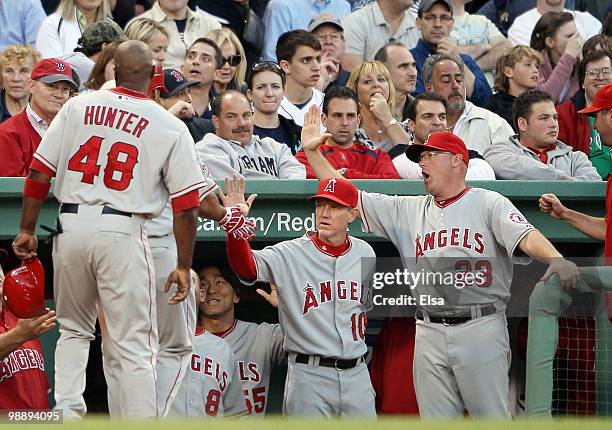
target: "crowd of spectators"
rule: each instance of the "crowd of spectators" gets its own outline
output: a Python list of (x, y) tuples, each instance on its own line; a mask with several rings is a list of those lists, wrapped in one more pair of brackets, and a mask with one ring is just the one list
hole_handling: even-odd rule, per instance
[[(186, 123), (200, 151), (217, 168), (210, 168), (217, 180), (229, 172), (249, 178), (304, 177), (286, 173), (286, 162), (307, 161), (300, 153), (300, 135), (305, 113), (314, 105), (323, 109), (322, 129), (331, 135), (321, 149), (334, 167), (350, 178), (420, 179), (420, 168), (403, 155), (409, 144), (423, 142), (431, 131), (448, 129), (462, 138), (471, 152), (470, 177), (482, 179), (555, 179), (588, 181), (606, 179), (612, 167), (612, 153), (601, 145), (592, 119), (576, 112), (591, 103), (598, 89), (612, 82), (611, 60), (612, 6), (600, 1), (527, 0), (515, 1), (425, 0), (233, 0), (229, 1), (159, 0), (71, 0), (0, 1), (0, 75), (2, 114), (0, 128), (0, 176), (24, 176), (43, 133), (67, 97), (114, 87), (114, 52), (125, 39), (145, 41), (159, 67), (160, 87), (149, 95)], [(517, 110), (517, 102), (525, 92), (537, 98), (547, 96), (556, 107), (551, 119), (551, 143), (544, 149), (525, 137), (535, 120), (533, 109)], [(597, 170), (599, 177), (564, 170), (565, 163), (554, 163), (556, 151), (581, 160), (584, 154), (584, 164)], [(33, 69), (42, 64), (57, 64), (57, 73), (51, 71), (32, 76)], [(527, 169), (528, 163), (518, 162), (525, 156), (542, 163), (542, 169)], [(75, 89), (53, 78), (66, 75), (69, 69)], [(317, 177), (306, 164), (307, 177)], [(562, 171), (548, 176), (552, 167)]]

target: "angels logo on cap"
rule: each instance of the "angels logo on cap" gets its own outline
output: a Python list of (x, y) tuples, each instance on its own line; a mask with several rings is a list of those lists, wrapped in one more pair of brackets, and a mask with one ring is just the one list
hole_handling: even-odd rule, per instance
[(324, 190), (324, 192), (328, 192), (333, 193), (335, 192), (335, 188), (336, 180), (335, 178), (331, 178), (325, 187)]
[(309, 200), (322, 198), (327, 199), (348, 207), (355, 208), (358, 202), (358, 192), (355, 186), (349, 181), (343, 178), (329, 178), (319, 182), (317, 194), (308, 197)]

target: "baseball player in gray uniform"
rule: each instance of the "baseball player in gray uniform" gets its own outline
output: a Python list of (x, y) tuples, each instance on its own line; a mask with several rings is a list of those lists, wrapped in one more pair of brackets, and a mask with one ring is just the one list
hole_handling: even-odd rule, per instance
[[(193, 350), (190, 354), (190, 361), (187, 372), (179, 383), (178, 393), (170, 406), (169, 416), (210, 417), (233, 417), (248, 414), (238, 369), (238, 364), (232, 350), (226, 341), (205, 330), (201, 325), (195, 329), (195, 337), (193, 341)], [(202, 304), (206, 299), (206, 288), (200, 288), (200, 282), (197, 274), (192, 270), (192, 282), (195, 292), (196, 309), (200, 308)], [(193, 319), (197, 316), (194, 310)]]
[[(202, 288), (206, 290), (206, 298), (200, 307), (200, 313), (199, 322), (206, 330), (222, 338), (228, 342), (234, 353), (238, 362), (240, 378), (243, 386), (243, 392), (250, 415), (254, 417), (263, 417), (266, 411), (270, 378), (273, 369), (283, 361), (286, 355), (283, 349), (283, 334), (279, 324), (262, 323), (258, 324), (235, 319), (234, 308), (239, 299), (239, 282), (235, 275), (229, 269), (212, 266), (207, 266), (200, 270), (200, 275)], [(278, 306), (275, 286), (270, 294), (258, 288), (259, 293), (274, 306)]]
[(283, 406), (284, 413), (291, 416), (332, 417), (357, 416), (375, 417), (374, 393), (364, 359), (367, 350), (365, 343), (366, 307), (375, 265), (373, 249), (364, 241), (347, 235), (347, 227), (356, 218), (357, 190), (348, 180), (331, 178), (320, 182), (317, 194), (310, 197), (316, 200), (315, 214), (317, 231), (308, 233), (299, 238), (279, 243), (259, 251), (252, 251), (248, 242), (228, 236), (227, 251), (231, 268), (246, 283), (251, 284), (256, 281), (271, 282), (277, 286), (280, 323), (284, 333), (284, 347), (288, 354), (288, 367)]
[(59, 218), (63, 231), (55, 238), (53, 246), (54, 276), (54, 291), (61, 334), (56, 351), (55, 398), (65, 417), (76, 417), (87, 412), (82, 395), (85, 388), (85, 369), (99, 302), (107, 318), (108, 339), (113, 343), (112, 352), (120, 362), (119, 417), (146, 418), (158, 416), (155, 366), (158, 340), (157, 336), (154, 277), (151, 252), (144, 227), (145, 220), (159, 215), (170, 197), (172, 204), (177, 252), (176, 266), (167, 275), (166, 291), (176, 282), (178, 289), (169, 299), (169, 303), (181, 303), (189, 289), (189, 275), (195, 238), (198, 192), (204, 182), (192, 140), (186, 127), (145, 95), (153, 69), (150, 51), (143, 42), (127, 40), (115, 52), (117, 88), (79, 96), (68, 101), (57, 115), (34, 155), (31, 171), (24, 187), (24, 206), (20, 232), (12, 245), (18, 258), (28, 258), (36, 254), (37, 243), (34, 231), (40, 209), (49, 189), (51, 177), (56, 176), (54, 193), (61, 205)]
[[(189, 365), (196, 322), (196, 296), (190, 293), (185, 300), (178, 304), (169, 304), (171, 291), (164, 291), (168, 270), (177, 262), (177, 253), (172, 226), (173, 218), (171, 205), (168, 203), (159, 217), (146, 221), (145, 226), (152, 253), (155, 276), (157, 320), (159, 347), (156, 365), (159, 412), (159, 417), (165, 417), (176, 394)], [(231, 182), (226, 177), (226, 187), (227, 195), (223, 193), (209, 175), (207, 167), (198, 155), (198, 161), (206, 183), (199, 189), (200, 199), (199, 216), (220, 222), (223, 228), (228, 227), (233, 211), (238, 210), (234, 205), (244, 202), (244, 194), (245, 180), (234, 178)], [(117, 392), (121, 383), (118, 377), (121, 363), (112, 358), (116, 356), (111, 353), (112, 343), (108, 341), (106, 326), (102, 312), (98, 312), (103, 339), (102, 347), (104, 352), (103, 366), (108, 389), (108, 403), (110, 416), (117, 416), (120, 401)], [(254, 226), (245, 222), (240, 229), (245, 235), (252, 234)], [(222, 202), (227, 208), (220, 205), (216, 190)]]
[[(510, 417), (508, 402), (508, 375), (510, 351), (504, 310), (512, 278), (512, 259), (522, 252), (549, 265), (543, 279), (558, 274), (564, 287), (575, 288), (578, 275), (578, 267), (565, 259), (541, 233), (533, 227), (508, 199), (495, 192), (466, 186), (464, 180), (469, 160), (466, 146), (462, 140), (450, 132), (433, 132), (423, 144), (412, 144), (407, 151), (408, 158), (421, 166), (427, 195), (396, 197), (360, 191), (358, 208), (364, 230), (389, 239), (398, 249), (407, 270), (433, 272), (445, 269), (452, 259), (452, 273), (472, 271), (479, 274), (479, 282), (465, 288), (457, 295), (455, 285), (417, 285), (414, 293), (418, 304), (416, 342), (414, 365), (414, 381), (421, 416), (426, 418), (461, 417), (466, 409), (471, 416)], [(320, 135), (318, 125), (319, 111), (312, 109), (302, 135), (302, 144), (317, 175), (339, 176), (316, 149), (327, 137)]]

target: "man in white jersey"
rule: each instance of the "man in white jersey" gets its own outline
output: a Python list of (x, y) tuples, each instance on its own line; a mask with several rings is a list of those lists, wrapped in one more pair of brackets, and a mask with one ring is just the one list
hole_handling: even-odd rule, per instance
[[(200, 270), (201, 284), (207, 295), (200, 308), (199, 324), (207, 330), (228, 342), (234, 353), (239, 367), (239, 373), (248, 410), (251, 416), (263, 417), (266, 411), (271, 372), (282, 362), (286, 355), (283, 346), (283, 334), (279, 324), (263, 323), (259, 324), (235, 319), (235, 304), (240, 301), (239, 290), (239, 282), (234, 273), (227, 268), (212, 266), (206, 266)], [(278, 306), (275, 286), (271, 293), (267, 293), (261, 289), (255, 290), (274, 306)]]
[(279, 317), (284, 336), (284, 347), (288, 354), (288, 367), (283, 406), (283, 413), (290, 416), (326, 417), (375, 417), (374, 393), (364, 359), (367, 349), (365, 343), (366, 305), (369, 301), (370, 286), (374, 271), (375, 255), (371, 246), (364, 241), (347, 235), (348, 225), (356, 218), (357, 190), (352, 183), (341, 177), (320, 181), (317, 194), (310, 198), (316, 200), (315, 214), (317, 231), (307, 233), (299, 238), (282, 242), (258, 251), (252, 251), (247, 241), (228, 236), (227, 253), (231, 269), (246, 283), (251, 284), (257, 281), (270, 282), (277, 285)]
[[(526, 220), (507, 198), (495, 192), (465, 186), (465, 177), (469, 158), (465, 143), (451, 132), (433, 132), (423, 144), (413, 144), (407, 150), (407, 157), (421, 166), (427, 196), (388, 196), (383, 194), (360, 192), (358, 208), (364, 230), (388, 239), (396, 246), (408, 271), (430, 273), (451, 272), (456, 282), (450, 285), (417, 284), (413, 294), (418, 305), (414, 376), (415, 387), (421, 416), (427, 418), (461, 417), (466, 409), (471, 416), (509, 418), (508, 391), (509, 348), (505, 314), (512, 277), (512, 259), (521, 252), (549, 265), (543, 279), (557, 273), (564, 288), (575, 288), (578, 275), (577, 267), (563, 258), (548, 240)], [(321, 176), (336, 176), (335, 171), (316, 149), (327, 136), (320, 136), (318, 123), (307, 118), (306, 123), (312, 124), (302, 130), (302, 143), (311, 164)], [(459, 290), (458, 274), (464, 277), (468, 271), (478, 275), (473, 283)], [(320, 117), (320, 112), (314, 107), (307, 116)]]
[[(208, 417), (234, 417), (247, 414), (247, 407), (242, 393), (243, 389), (238, 370), (238, 364), (230, 346), (226, 341), (209, 332), (199, 324), (195, 329), (195, 337), (193, 343), (193, 351), (190, 355), (190, 365), (184, 377), (179, 384), (178, 394), (170, 407), (170, 416)], [(200, 282), (197, 274), (191, 270), (192, 280), (195, 291), (196, 306), (191, 317), (195, 319), (197, 310), (201, 309), (206, 298), (206, 289), (200, 287)]]
[(127, 41), (118, 48), (115, 55), (116, 88), (72, 98), (59, 112), (36, 152), (24, 189), (24, 205), (19, 234), (13, 243), (14, 252), (21, 260), (36, 255), (37, 243), (35, 228), (40, 209), (48, 193), (51, 177), (56, 176), (54, 193), (60, 204), (59, 224), (61, 233), (54, 239), (53, 251), (54, 271), (54, 292), (61, 335), (56, 348), (55, 400), (66, 418), (77, 417), (87, 412), (82, 396), (85, 387), (85, 368), (96, 319), (98, 301), (106, 317), (107, 327), (115, 359), (121, 362), (118, 417), (148, 418), (158, 416), (155, 369), (157, 342), (155, 283), (151, 254), (144, 227), (145, 220), (159, 215), (169, 198), (172, 203), (177, 252), (177, 265), (168, 276), (166, 289), (177, 283), (177, 290), (169, 299), (170, 303), (180, 303), (189, 292), (189, 276), (197, 224), (198, 191), (205, 181), (196, 159), (194, 144), (185, 125), (145, 96), (153, 70), (151, 53), (144, 42)]

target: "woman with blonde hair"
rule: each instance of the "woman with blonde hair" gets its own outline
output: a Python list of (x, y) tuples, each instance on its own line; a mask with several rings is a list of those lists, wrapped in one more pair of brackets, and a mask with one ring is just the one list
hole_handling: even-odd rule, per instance
[(110, 10), (108, 0), (61, 0), (57, 10), (43, 21), (37, 35), (36, 46), (43, 58), (56, 58), (67, 54), (71, 54), (78, 45), (78, 41), (85, 29), (90, 25), (108, 18), (110, 15)]
[(247, 67), (247, 62), (245, 52), (243, 47), (237, 36), (229, 28), (222, 28), (220, 29), (212, 30), (207, 37), (214, 41), (221, 50), (222, 54), (222, 67), (216, 71), (216, 75), (215, 80), (211, 89), (211, 98), (229, 89), (236, 89), (246, 94), (246, 89), (245, 78)]
[(167, 30), (159, 23), (149, 18), (136, 18), (129, 23), (125, 29), (125, 33), (128, 39), (135, 40), (139, 40), (147, 44), (153, 56), (153, 58), (157, 64), (163, 64), (169, 44), (169, 35)]
[(6, 48), (0, 55), (0, 96), (1, 112), (0, 123), (21, 112), (27, 106), (30, 94), (28, 84), (32, 70), (37, 62), (41, 59), (40, 54), (34, 48), (29, 45), (14, 45)]
[(356, 137), (361, 143), (375, 147), (387, 152), (397, 145), (404, 144), (409, 144), (409, 135), (404, 127), (395, 116), (395, 91), (389, 71), (384, 64), (378, 61), (363, 62), (353, 70), (347, 82), (347, 87), (351, 88), (357, 95), (361, 106), (361, 127), (357, 130)]

